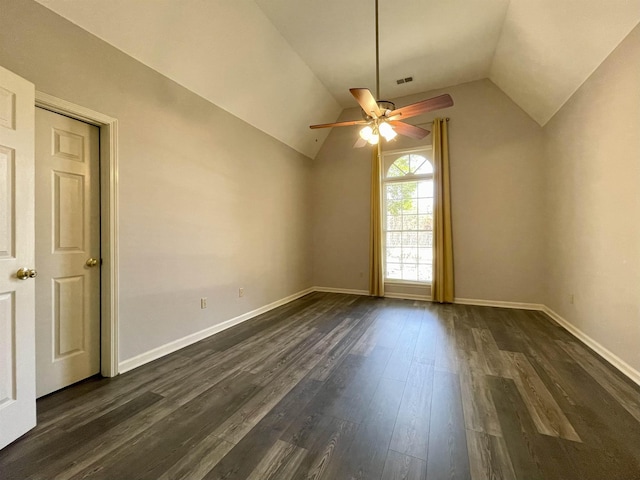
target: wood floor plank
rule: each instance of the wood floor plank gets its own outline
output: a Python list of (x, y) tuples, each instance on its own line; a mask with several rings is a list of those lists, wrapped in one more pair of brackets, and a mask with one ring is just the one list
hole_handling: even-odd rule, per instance
[(483, 329), (473, 328), (472, 332), (477, 349), (478, 364), (482, 365), (485, 374), (488, 375), (508, 377), (508, 370), (504, 367), (500, 351), (489, 329)]
[(466, 310), (454, 309), (454, 317), (453, 315), (455, 337), (458, 354), (463, 356), (463, 358), (471, 353), (477, 351), (475, 340), (473, 336), (471, 323), (466, 313)]
[(368, 356), (373, 350), (377, 344), (378, 338), (380, 335), (380, 331), (381, 325), (376, 316), (365, 332), (360, 337), (351, 350), (350, 354)]
[(413, 359), (415, 348), (418, 340), (419, 330), (408, 328), (404, 328), (400, 335), (383, 375), (384, 377), (402, 381), (406, 381)]
[[(527, 355), (529, 361), (536, 371), (538, 375), (553, 395), (556, 401), (565, 403), (569, 405), (577, 405), (574, 398), (575, 394), (566, 380), (555, 365), (558, 362), (551, 359), (544, 353), (535, 348), (530, 348)], [(561, 409), (565, 410), (561, 404)]]
[(538, 434), (536, 427), (513, 380), (494, 377), (488, 377), (488, 382), (501, 425), (501, 429), (505, 443), (517, 480), (545, 480), (540, 464), (545, 461), (540, 458), (535, 450), (534, 439)]
[(472, 480), (491, 480), (495, 479), (506, 480), (517, 480), (505, 443), (503, 438), (494, 436), (484, 433), (472, 431), (467, 431), (467, 445), (469, 453), (471, 476)]
[(350, 333), (335, 346), (314, 368), (310, 374), (310, 378), (320, 381), (325, 381), (350, 352), (355, 344), (363, 334), (371, 325), (373, 321), (371, 318), (352, 319), (348, 316), (346, 321), (355, 323)]
[(427, 478), (432, 478), (448, 480), (470, 479), (470, 471), (463, 412), (457, 375), (447, 372), (435, 371), (433, 391), (437, 392), (432, 401), (428, 456), (427, 461)]
[(580, 365), (608, 392), (640, 423), (640, 400), (639, 389), (630, 385), (629, 382), (619, 378), (617, 373), (612, 371), (583, 347), (574, 342), (566, 342), (558, 341), (558, 344)]
[(160, 476), (157, 480), (200, 480), (206, 476), (235, 445), (225, 441), (214, 435), (210, 434), (192, 448), (179, 460), (175, 463)]
[(305, 449), (308, 453), (299, 466), (292, 478), (309, 479), (317, 480), (322, 479), (332, 480), (332, 476), (353, 440), (357, 427), (354, 423), (328, 416), (314, 415), (301, 415), (280, 438), (293, 444)]
[(390, 450), (386, 460), (382, 476), (382, 480), (422, 480), (426, 479), (426, 462), (423, 460), (409, 456)]
[(391, 449), (403, 454), (425, 460), (427, 459), (430, 420), (431, 416), (431, 405), (434, 393), (433, 388), (434, 366), (413, 362), (410, 371), (404, 390), (390, 445)]
[(307, 412), (314, 412), (318, 414), (331, 416), (356, 423), (361, 423), (368, 409), (391, 354), (391, 349), (376, 346), (369, 357), (358, 355), (348, 355), (342, 363), (328, 379), (320, 391), (307, 407)]
[[(363, 421), (359, 426), (335, 476), (329, 478), (359, 479), (364, 480), (375, 479), (381, 477), (388, 452), (389, 446), (401, 399), (404, 383), (397, 380), (383, 378), (380, 382), (373, 399)], [(333, 473), (329, 470), (328, 475)]]
[(436, 345), (435, 369), (454, 373), (458, 373), (458, 358), (456, 342), (455, 327), (451, 305), (441, 305), (436, 307), (439, 312), (438, 322), (439, 326)]
[(278, 480), (291, 478), (294, 473), (307, 454), (307, 450), (288, 443), (281, 440), (277, 440), (273, 447), (269, 450), (256, 467), (247, 478), (247, 480)]
[(422, 307), (422, 312), (420, 324), (420, 328), (416, 345), (413, 359), (417, 362), (426, 364), (435, 365), (436, 345), (440, 328), (440, 327), (437, 317), (432, 311)]
[(531, 345), (532, 339), (529, 335), (525, 334), (521, 327), (525, 318), (520, 318), (516, 319), (515, 310), (503, 308), (494, 308), (490, 310), (492, 321), (487, 322), (487, 327), (491, 332), (496, 344), (500, 350), (519, 352), (523, 353), (528, 352)]
[(578, 442), (582, 442), (573, 427), (531, 365), (523, 353), (502, 352), (503, 357), (509, 368), (516, 384), (539, 432), (547, 435), (559, 437)]
[(477, 372), (466, 366), (461, 366), (459, 375), (461, 391), (461, 395), (466, 429), (478, 432), (485, 433), (498, 437), (502, 436), (499, 419), (485, 375)]
[(266, 453), (284, 433), (294, 421), (296, 417), (291, 412), (301, 412), (309, 402), (320, 390), (322, 383), (312, 379), (306, 378), (300, 382), (252, 429), (237, 443), (235, 447), (214, 466), (204, 478), (208, 480), (245, 480)]

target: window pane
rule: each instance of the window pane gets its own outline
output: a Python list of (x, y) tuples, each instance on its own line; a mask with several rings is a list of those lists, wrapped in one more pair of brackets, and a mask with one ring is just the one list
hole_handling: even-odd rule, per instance
[(402, 251), (402, 256), (403, 264), (410, 263), (417, 263), (418, 261), (418, 250), (417, 248), (405, 247)]
[(421, 247), (432, 247), (432, 232), (419, 232), (417, 233), (418, 239), (418, 245)]
[(431, 282), (432, 278), (432, 265), (430, 264), (423, 264), (418, 266), (418, 281)]
[(422, 198), (418, 199), (418, 213), (421, 214), (432, 214), (433, 212), (433, 199), (431, 198)]
[(402, 268), (401, 264), (391, 263), (387, 263), (386, 268), (387, 272), (386, 273), (386, 278), (393, 279), (402, 279)]
[(393, 247), (391, 248), (387, 248), (386, 250), (387, 254), (386, 256), (387, 262), (394, 263), (400, 263), (402, 258), (402, 249), (397, 247)]
[(398, 183), (394, 183), (392, 184), (387, 184), (386, 187), (386, 196), (387, 200), (394, 200), (400, 198), (400, 184)]
[(403, 155), (403, 156), (397, 159), (394, 163), (396, 166), (406, 174), (407, 174), (411, 173), (410, 164), (410, 155)]
[(411, 246), (413, 247), (417, 247), (418, 245), (418, 233), (416, 232), (403, 232), (402, 235), (402, 245), (405, 247)]
[(403, 224), (402, 220), (402, 216), (393, 216), (389, 215), (391, 216), (387, 216), (387, 230), (401, 230)]
[(406, 213), (413, 213), (413, 214), (417, 213), (417, 200), (415, 196), (415, 192), (418, 186), (413, 182), (409, 182), (405, 185), (412, 191), (406, 193), (404, 197), (404, 201), (402, 203), (403, 212)]
[(405, 280), (416, 281), (418, 280), (418, 276), (417, 265), (413, 264), (403, 264), (402, 269), (402, 279)]
[(412, 168), (413, 173), (418, 174), (433, 174), (433, 167), (429, 160), (426, 157), (414, 154), (410, 157), (412, 157), (412, 164), (413, 170)]
[(432, 230), (432, 215), (418, 215), (417, 218), (418, 229), (421, 230)]
[(433, 259), (433, 255), (432, 250), (431, 248), (418, 248), (418, 262), (422, 264), (428, 263), (431, 264)]
[(401, 247), (402, 243), (402, 233), (388, 232), (386, 238), (386, 246), (387, 248), (392, 247)]
[(405, 175), (405, 173), (401, 170), (394, 164), (392, 164), (387, 173), (387, 177), (397, 177)]
[(418, 197), (424, 198), (425, 197), (433, 197), (433, 181), (431, 180), (423, 180), (419, 182), (418, 187)]
[(402, 226), (403, 230), (417, 230), (418, 228), (418, 215), (404, 215), (402, 218)]

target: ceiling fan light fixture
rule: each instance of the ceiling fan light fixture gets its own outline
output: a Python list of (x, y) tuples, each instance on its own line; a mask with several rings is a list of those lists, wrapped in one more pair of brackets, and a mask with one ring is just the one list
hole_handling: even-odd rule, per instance
[(369, 144), (374, 145), (378, 144), (379, 140), (379, 127), (376, 121), (373, 126), (368, 125), (361, 129), (359, 133), (361, 138), (367, 141)]
[(360, 137), (364, 140), (369, 141), (369, 140), (373, 134), (373, 130), (371, 126), (365, 126), (365, 127), (361, 129), (359, 133)]
[(382, 136), (388, 141), (390, 141), (394, 139), (397, 135), (397, 134), (390, 124), (386, 122), (382, 122), (379, 126), (379, 131)]

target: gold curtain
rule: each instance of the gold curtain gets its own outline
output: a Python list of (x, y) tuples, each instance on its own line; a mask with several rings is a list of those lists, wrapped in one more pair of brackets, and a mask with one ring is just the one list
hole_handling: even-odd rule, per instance
[(369, 264), (370, 280), (370, 295), (380, 297), (384, 296), (384, 276), (382, 260), (381, 191), (382, 170), (380, 144), (378, 143), (377, 148), (372, 149), (371, 178), (371, 201), (370, 224), (370, 260)]
[(452, 241), (449, 156), (447, 120), (437, 118), (433, 122), (432, 136), (433, 142), (434, 177), (434, 211), (433, 232), (434, 254), (432, 282), (432, 301), (442, 303), (452, 303), (454, 299), (453, 241)]

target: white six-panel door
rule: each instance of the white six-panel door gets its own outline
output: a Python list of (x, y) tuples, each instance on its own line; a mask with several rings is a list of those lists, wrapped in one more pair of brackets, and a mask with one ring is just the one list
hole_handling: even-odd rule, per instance
[(36, 164), (36, 262), (38, 266), (36, 285), (36, 390), (39, 397), (100, 372), (100, 251), (99, 128), (46, 110), (36, 108), (36, 142), (35, 146)]
[[(0, 449), (5, 446), (36, 425), (35, 386), (34, 304), (34, 247), (34, 85), (0, 66)], [(25, 280), (20, 280), (16, 274), (22, 268)]]

